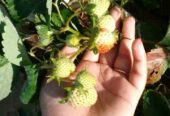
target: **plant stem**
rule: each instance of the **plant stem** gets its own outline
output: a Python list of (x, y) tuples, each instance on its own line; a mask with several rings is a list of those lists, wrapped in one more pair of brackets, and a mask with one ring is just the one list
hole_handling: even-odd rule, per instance
[(60, 18), (63, 24), (65, 23), (65, 22), (60, 12), (58, 5), (58, 0), (56, 0), (56, 2), (52, 4), (56, 7), (56, 8)]
[(69, 25), (69, 24), (74, 17), (79, 15), (81, 13), (79, 12), (72, 14), (68, 19), (66, 23), (66, 27), (70, 26)]
[(79, 32), (75, 30), (70, 27), (68, 27), (68, 31), (72, 32), (73, 34), (77, 35), (81, 34)]
[(89, 40), (90, 38), (85, 36), (81, 36), (80, 39), (81, 40)]
[(62, 2), (65, 6), (66, 7), (70, 10), (74, 12), (75, 11), (71, 8), (73, 7), (69, 7), (71, 6), (63, 0), (62, 1)]
[(85, 46), (81, 48), (69, 58), (73, 61), (74, 61), (78, 55), (79, 55), (85, 50), (87, 50), (85, 49), (89, 46)]
[(52, 65), (48, 65), (46, 64), (40, 67), (42, 69), (53, 69), (55, 67)]
[(81, 2), (83, 0), (78, 0), (81, 10), (85, 10), (84, 9)]

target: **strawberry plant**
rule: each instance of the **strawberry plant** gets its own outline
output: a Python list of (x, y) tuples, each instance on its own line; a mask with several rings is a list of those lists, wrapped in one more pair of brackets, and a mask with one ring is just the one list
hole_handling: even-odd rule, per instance
[[(47, 83), (51, 81), (56, 81), (57, 84), (65, 89), (67, 94), (60, 102), (63, 103), (68, 102), (74, 107), (85, 107), (93, 105), (96, 103), (98, 96), (95, 87), (97, 83), (93, 75), (89, 73), (86, 69), (81, 70), (76, 76), (75, 80), (68, 79), (70, 75), (75, 74), (76, 66), (84, 52), (88, 50), (101, 54), (109, 52), (115, 45), (119, 45), (121, 32), (116, 29), (116, 23), (112, 16), (108, 13), (110, 8), (116, 5), (121, 8), (122, 16), (122, 21), (126, 15), (130, 13), (137, 19), (136, 28), (136, 36), (142, 38), (147, 54), (147, 67), (148, 71), (147, 84), (145, 90), (136, 110), (135, 116), (164, 116), (170, 114), (170, 33), (170, 19), (168, 1), (164, 0), (157, 0), (153, 2), (150, 2), (146, 0), (138, 0), (134, 1), (130, 0), (40, 0), (1, 0), (0, 3), (0, 101), (0, 107), (1, 105), (0, 114), (5, 116), (9, 113), (21, 115), (31, 115), (35, 116), (40, 115), (40, 109), (38, 100), (40, 89), (46, 79)], [(77, 49), (75, 53), (69, 56), (61, 52), (64, 46), (68, 46)], [(69, 82), (71, 81), (71, 86), (67, 87), (63, 87), (62, 83)]]

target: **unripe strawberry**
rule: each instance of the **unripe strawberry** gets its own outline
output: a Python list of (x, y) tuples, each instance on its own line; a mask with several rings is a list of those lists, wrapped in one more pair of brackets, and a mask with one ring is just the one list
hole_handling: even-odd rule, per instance
[(69, 76), (70, 76), (70, 74), (74, 72), (76, 67), (74, 63), (69, 59), (65, 57), (61, 57), (57, 59), (52, 59), (53, 65), (54, 63), (53, 76), (58, 80), (59, 80), (63, 78), (65, 78)]
[(95, 39), (95, 43), (98, 51), (100, 53), (105, 53), (112, 49), (114, 46), (115, 43), (116, 45), (118, 38), (118, 33), (116, 32), (110, 33), (112, 32), (104, 31), (100, 31)]
[(115, 21), (111, 15), (106, 15), (102, 17), (99, 19), (99, 28), (103, 30), (110, 31), (108, 32), (113, 32), (114, 31), (116, 26), (115, 27), (116, 22)]
[(68, 35), (66, 38), (66, 42), (68, 46), (73, 47), (78, 47), (79, 45), (80, 40), (78, 35), (72, 34)]
[(85, 70), (82, 70), (77, 76), (75, 83), (75, 85), (80, 86), (78, 85), (83, 86), (84, 89), (89, 89), (95, 87), (96, 83), (95, 77), (91, 74)]
[(100, 17), (106, 13), (107, 12), (110, 5), (110, 0), (89, 0), (88, 2), (91, 4), (97, 5), (92, 9), (92, 13), (100, 18)]
[(97, 100), (97, 90), (96, 92), (95, 88), (93, 88), (85, 90), (75, 88), (70, 95), (68, 99), (68, 100), (71, 104), (73, 107), (89, 107), (95, 104)]
[(49, 45), (52, 41), (53, 40), (52, 33), (53, 32), (49, 31), (43, 35), (40, 36), (39, 43), (37, 43), (41, 46), (39, 47), (43, 47)]

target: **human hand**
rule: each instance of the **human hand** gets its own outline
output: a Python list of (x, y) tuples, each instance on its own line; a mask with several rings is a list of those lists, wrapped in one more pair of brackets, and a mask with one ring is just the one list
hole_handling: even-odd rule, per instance
[[(147, 74), (146, 63), (146, 58), (144, 48), (141, 39), (135, 39), (135, 21), (133, 17), (129, 17), (124, 20), (122, 31), (123, 38), (120, 43), (120, 46), (116, 46), (109, 52), (105, 54), (100, 54), (94, 55), (93, 52), (89, 51), (86, 52), (81, 60), (80, 64), (78, 65), (75, 73), (78, 73), (84, 67), (86, 67), (88, 71), (96, 77), (97, 82), (96, 89), (98, 93), (98, 99), (96, 103), (92, 107), (82, 108), (74, 108), (69, 104), (61, 104), (57, 102), (65, 96), (64, 91), (54, 82), (49, 83), (44, 85), (41, 90), (40, 99), (40, 103), (43, 116), (130, 116), (134, 115), (135, 110), (137, 105), (145, 86)], [(119, 28), (119, 24), (120, 18), (121, 13), (119, 8), (116, 7), (111, 10), (111, 14), (117, 22), (117, 28)], [(75, 49), (67, 47), (65, 47), (62, 52), (69, 55), (75, 52)]]

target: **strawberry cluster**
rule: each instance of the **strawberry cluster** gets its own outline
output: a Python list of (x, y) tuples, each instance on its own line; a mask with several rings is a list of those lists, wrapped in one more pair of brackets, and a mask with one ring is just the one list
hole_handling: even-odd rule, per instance
[[(65, 36), (65, 40), (61, 40), (68, 46), (71, 47), (75, 47), (79, 50), (70, 57), (68, 58), (64, 56), (61, 57), (61, 56), (56, 59), (54, 58), (51, 59), (53, 66), (49, 80), (55, 80), (57, 81), (59, 85), (61, 85), (60, 83), (64, 81), (71, 81), (71, 86), (63, 88), (66, 90), (66, 96), (59, 102), (63, 103), (67, 102), (69, 103), (74, 107), (89, 107), (95, 104), (97, 100), (97, 92), (95, 88), (96, 84), (96, 80), (95, 77), (86, 70), (83, 70), (78, 73), (75, 80), (69, 80), (69, 76), (73, 73), (75, 72), (76, 67), (74, 63), (74, 61), (80, 53), (81, 53), (87, 49), (93, 50), (94, 52), (96, 51), (99, 53), (106, 53), (110, 51), (114, 46), (117, 42), (118, 38), (118, 33), (115, 28), (116, 28), (115, 23), (116, 23), (114, 19), (111, 15), (108, 14), (108, 10), (111, 4), (111, 0), (89, 0), (81, 3), (81, 9), (79, 8), (73, 8), (77, 10), (76, 11), (68, 20), (65, 27), (62, 27), (57, 34), (61, 35), (62, 34), (66, 35)], [(73, 26), (73, 23), (71, 22), (74, 17), (76, 17), (83, 28), (80, 29), (76, 28), (75, 29), (76, 25)], [(69, 25), (72, 24), (72, 26)], [(69, 6), (69, 1), (68, 4)]]

